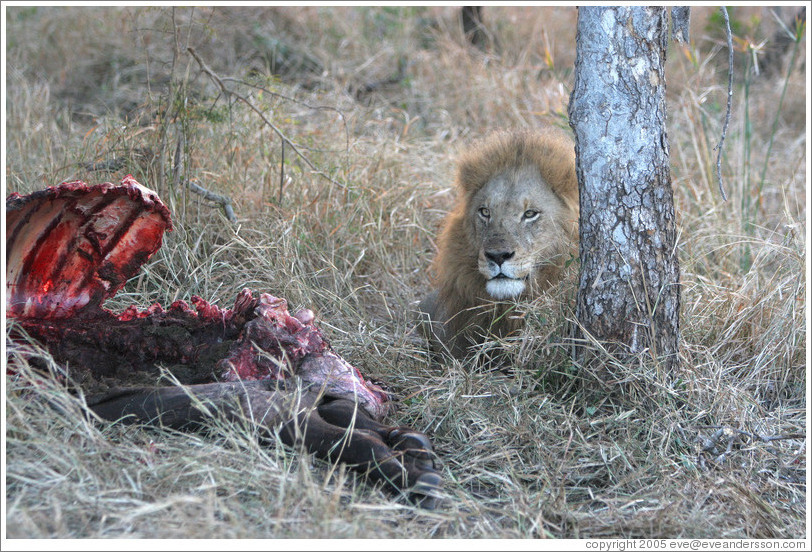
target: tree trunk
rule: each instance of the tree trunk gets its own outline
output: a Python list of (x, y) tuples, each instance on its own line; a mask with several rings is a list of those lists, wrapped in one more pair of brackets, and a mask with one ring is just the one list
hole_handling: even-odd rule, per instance
[(483, 21), (482, 6), (463, 6), (461, 10), (461, 16), (464, 36), (475, 46), (481, 49), (485, 47), (487, 38), (484, 30)]
[(678, 352), (680, 295), (675, 223), (666, 130), (664, 66), (668, 36), (668, 24), (666, 7), (580, 7), (578, 14), (575, 83), (569, 106), (570, 123), (575, 133), (577, 172), (580, 190), (580, 275), (576, 311), (581, 331), (599, 341), (611, 353), (626, 361), (642, 356), (660, 361), (667, 370), (678, 366)]

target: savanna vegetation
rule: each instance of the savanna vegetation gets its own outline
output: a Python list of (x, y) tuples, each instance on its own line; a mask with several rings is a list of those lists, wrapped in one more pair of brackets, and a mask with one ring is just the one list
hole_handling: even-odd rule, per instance
[[(505, 341), (513, 373), (485, 370), (473, 362), (434, 362), (416, 328), (415, 306), (428, 287), (439, 222), (451, 206), (455, 151), (492, 129), (554, 124), (567, 129), (566, 108), (573, 80), (575, 7), (486, 7), (484, 34), (475, 46), (464, 36), (456, 7), (184, 7), (14, 7), (6, 8), (5, 192), (27, 192), (68, 180), (117, 181), (128, 173), (160, 194), (173, 213), (176, 228), (148, 264), (106, 307), (164, 305), (196, 295), (226, 308), (244, 286), (287, 298), (292, 308), (311, 307), (339, 353), (400, 397), (395, 419), (433, 437), (446, 485), (443, 507), (425, 512), (366, 483), (351, 472), (282, 447), (259, 447), (252, 427), (226, 425), (207, 436), (96, 422), (86, 418), (82, 400), (33, 369), (54, 365), (36, 343), (6, 343), (6, 527), (8, 538), (203, 537), (561, 538), (636, 537), (802, 538), (806, 529), (806, 302), (807, 72), (805, 23), (792, 19), (799, 8), (738, 7), (731, 10), (735, 53), (733, 111), (721, 162), (726, 202), (717, 188), (715, 148), (724, 124), (728, 76), (724, 23), (715, 7), (693, 7), (690, 45), (671, 44), (667, 68), (668, 124), (682, 278), (681, 363), (676, 373), (662, 373), (656, 365), (621, 365), (606, 354), (603, 370), (592, 374), (571, 363), (567, 341), (574, 315), (575, 264), (552, 295), (525, 306), (528, 326), (520, 338)], [(229, 199), (236, 221), (229, 221), (221, 206), (190, 190), (191, 183)]]

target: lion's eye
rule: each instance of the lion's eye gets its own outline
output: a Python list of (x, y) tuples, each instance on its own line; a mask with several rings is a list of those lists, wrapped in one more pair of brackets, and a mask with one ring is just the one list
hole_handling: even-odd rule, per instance
[(478, 214), (484, 219), (489, 219), (490, 217), (490, 211), (487, 207), (482, 207), (478, 209)]
[(529, 209), (524, 212), (523, 217), (524, 220), (529, 221), (538, 218), (540, 213), (536, 210), (532, 209)]

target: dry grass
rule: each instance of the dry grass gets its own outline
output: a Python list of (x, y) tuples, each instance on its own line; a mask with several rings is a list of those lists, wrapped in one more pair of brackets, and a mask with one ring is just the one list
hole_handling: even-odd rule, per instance
[[(415, 330), (414, 306), (428, 287), (427, 270), (439, 221), (450, 205), (454, 154), (465, 141), (497, 127), (530, 127), (544, 122), (563, 125), (572, 77), (574, 8), (485, 8), (495, 44), (484, 52), (465, 45), (452, 8), (127, 9), (15, 7), (7, 10), (7, 190), (26, 192), (73, 178), (116, 181), (128, 172), (160, 193), (173, 212), (176, 229), (146, 267), (109, 306), (163, 304), (195, 294), (226, 307), (244, 286), (286, 297), (294, 307), (313, 307), (337, 350), (372, 379), (384, 381), (403, 398), (395, 419), (432, 435), (447, 484), (445, 506), (434, 512), (420, 511), (366, 484), (351, 473), (279, 447), (260, 448), (248, 427), (222, 427), (208, 437), (86, 421), (80, 400), (32, 372), (30, 365), (49, 366), (48, 355), (32, 344), (9, 344), (8, 360), (16, 374), (6, 377), (6, 531), (10, 538), (199, 537), (579, 538), (598, 537), (804, 537), (806, 528), (806, 114), (804, 49), (790, 72), (788, 54), (774, 73), (737, 76), (736, 102), (723, 167), (729, 202), (721, 202), (713, 174), (727, 84), (721, 34), (709, 24), (710, 8), (693, 8), (693, 45), (669, 52), (669, 131), (680, 234), (683, 291), (681, 371), (664, 375), (651, 365), (622, 366), (607, 357), (602, 376), (576, 371), (563, 344), (573, 317), (573, 273), (554, 295), (527, 306), (529, 326), (522, 339), (504, 344), (512, 354), (515, 376), (494, 375), (459, 363), (433, 364)], [(237, 100), (229, 104), (185, 50), (191, 45), (217, 74), (261, 85), (265, 90), (226, 81), (300, 147), (317, 171), (286, 147), (283, 185), (280, 192), (281, 141), (256, 113)], [(767, 8), (736, 8), (740, 36), (755, 44), (772, 37), (777, 27)], [(187, 177), (231, 198), (240, 223), (232, 227), (219, 211), (178, 184)], [(81, 164), (123, 158), (125, 167), (114, 172), (88, 172)], [(785, 82), (788, 90), (780, 112), (776, 111)], [(269, 63), (284, 74), (267, 78)]]

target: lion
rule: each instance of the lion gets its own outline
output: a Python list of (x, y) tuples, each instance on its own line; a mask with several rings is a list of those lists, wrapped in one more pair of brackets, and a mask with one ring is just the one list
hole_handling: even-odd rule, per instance
[(548, 126), (540, 131), (498, 131), (475, 143), (459, 157), (455, 183), (458, 198), (453, 210), (446, 216), (438, 241), (438, 253), (433, 263), (434, 289), (419, 305), (424, 330), (434, 350), (461, 359), (490, 336), (505, 337), (521, 328), (521, 317), (511, 313), (518, 299), (534, 299), (561, 279), (564, 266), (577, 252), (579, 201), (573, 141), (562, 131)]

